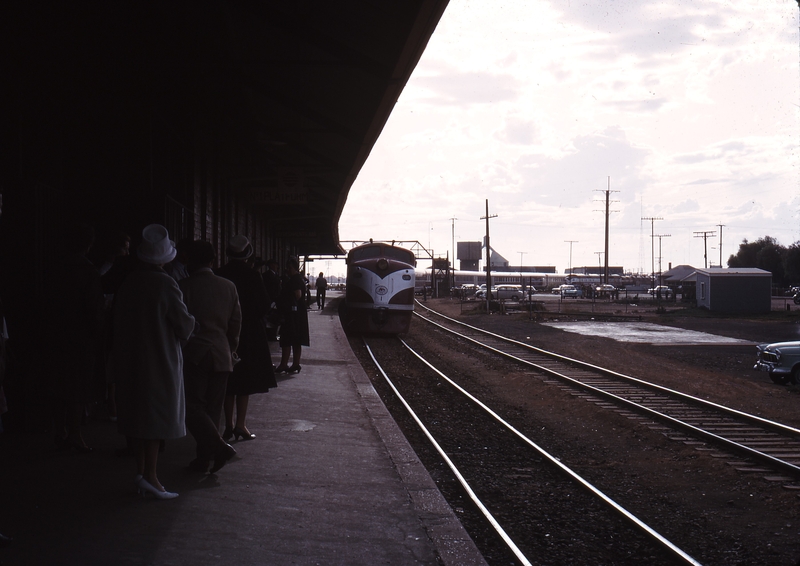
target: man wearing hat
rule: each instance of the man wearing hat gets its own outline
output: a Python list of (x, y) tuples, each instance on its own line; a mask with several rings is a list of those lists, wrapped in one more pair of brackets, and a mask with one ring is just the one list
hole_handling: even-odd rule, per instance
[(253, 394), (266, 392), (271, 387), (277, 387), (268, 344), (264, 320), (270, 305), (261, 275), (248, 264), (248, 260), (253, 254), (253, 248), (246, 236), (236, 235), (230, 239), (226, 248), (228, 263), (217, 271), (218, 275), (232, 281), (235, 285), (238, 293), (242, 316), (242, 325), (237, 353), (241, 361), (235, 365), (228, 381), (224, 406), (226, 425), (222, 438), (226, 441), (232, 437), (248, 440), (256, 437), (245, 427), (249, 396)]

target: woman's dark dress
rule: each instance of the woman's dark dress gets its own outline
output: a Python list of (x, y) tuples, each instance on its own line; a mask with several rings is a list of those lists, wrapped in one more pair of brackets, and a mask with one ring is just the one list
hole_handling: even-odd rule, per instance
[(234, 260), (228, 263), (217, 271), (217, 275), (230, 280), (236, 285), (242, 314), (242, 325), (237, 353), (241, 360), (234, 368), (228, 380), (226, 394), (241, 396), (265, 392), (277, 386), (268, 344), (264, 318), (269, 308), (268, 298), (260, 275), (243, 261)]
[[(308, 318), (305, 293), (306, 285), (302, 276), (298, 273), (289, 277), (284, 283), (281, 292), (281, 299), (279, 303), (284, 315), (284, 321), (281, 328), (279, 346), (284, 347), (291, 346), (310, 345)], [(295, 299), (295, 293), (298, 289), (302, 292), (300, 299)]]

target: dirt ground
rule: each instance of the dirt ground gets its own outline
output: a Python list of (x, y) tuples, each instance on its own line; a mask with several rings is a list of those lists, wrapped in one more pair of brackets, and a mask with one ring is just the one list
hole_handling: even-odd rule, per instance
[[(493, 405), (518, 416), (518, 426), (536, 435), (536, 440), (664, 535), (705, 564), (797, 564), (800, 557), (800, 503), (797, 492), (786, 488), (782, 482), (768, 482), (762, 474), (743, 474), (730, 464), (731, 457), (715, 458), (695, 446), (673, 441), (639, 423), (588, 402), (577, 403), (557, 387), (543, 385), (512, 364), (489, 356), (466, 354), (466, 349), (415, 320), (406, 340), (446, 367), (462, 372), (470, 388), (480, 390)], [(486, 315), (475, 303), (463, 305), (449, 299), (429, 299), (425, 305), (465, 322), (562, 354), (666, 386), (721, 404), (800, 428), (798, 388), (774, 385), (766, 374), (753, 371), (756, 343), (798, 339), (800, 317), (791, 311), (756, 317), (713, 317), (702, 311), (676, 309), (662, 314), (646, 308), (622, 312), (618, 305), (606, 305), (607, 313), (576, 302), (568, 306), (576, 312), (542, 312)], [(618, 342), (612, 339), (568, 333), (539, 323), (543, 321), (598, 320), (607, 317), (635, 316), (645, 321), (749, 341), (746, 345), (662, 346)]]
[[(520, 340), (538, 347), (650, 381), (744, 411), (800, 428), (800, 388), (776, 386), (766, 374), (752, 370), (756, 357), (755, 343), (800, 340), (800, 311), (780, 312), (756, 316), (714, 316), (702, 310), (671, 307), (664, 313), (657, 313), (655, 306), (635, 308), (609, 303), (593, 307), (588, 303), (566, 304), (569, 311), (558, 313), (551, 304), (547, 304), (548, 311), (485, 314), (478, 303), (470, 302), (462, 304), (451, 299), (429, 299), (426, 305), (455, 318)], [(686, 345), (668, 346), (621, 342), (611, 339), (570, 333), (540, 324), (549, 321), (591, 320), (592, 316), (598, 320), (629, 319), (635, 317), (643, 321), (748, 341), (747, 345)]]

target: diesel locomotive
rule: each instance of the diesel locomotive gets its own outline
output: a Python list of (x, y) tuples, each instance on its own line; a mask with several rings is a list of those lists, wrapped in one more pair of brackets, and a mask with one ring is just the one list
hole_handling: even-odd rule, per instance
[(344, 325), (348, 332), (367, 334), (393, 334), (404, 333), (408, 331), (413, 311), (414, 301), (416, 259), (412, 251), (387, 243), (370, 242), (349, 250), (347, 257), (347, 270)]

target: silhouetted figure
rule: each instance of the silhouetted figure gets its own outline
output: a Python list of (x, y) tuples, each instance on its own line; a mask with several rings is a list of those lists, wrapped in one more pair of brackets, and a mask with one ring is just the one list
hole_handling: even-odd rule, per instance
[(86, 411), (87, 404), (97, 391), (95, 380), (95, 361), (98, 354), (103, 316), (104, 300), (99, 271), (86, 257), (94, 241), (94, 231), (89, 225), (77, 224), (68, 227), (62, 234), (64, 256), (48, 279), (49, 286), (44, 301), (45, 340), (42, 346), (45, 371), (44, 380), (52, 397), (52, 412), (55, 441), (60, 446), (86, 452), (91, 451), (82, 438), (80, 427)]
[(316, 294), (316, 301), (318, 309), (320, 310), (324, 309), (325, 304), (326, 292), (328, 286), (327, 281), (324, 276), (323, 272), (320, 272), (318, 277), (315, 282)]
[[(301, 360), (302, 346), (310, 346), (308, 315), (305, 297), (306, 283), (303, 277), (299, 272), (299, 264), (296, 258), (290, 257), (286, 263), (286, 273), (287, 277), (283, 285), (281, 298), (279, 302), (284, 318), (279, 341), (282, 351), (281, 363), (276, 370), (277, 373), (284, 373), (295, 374), (301, 371)], [(290, 354), (293, 357), (292, 365), (288, 366)]]
[(197, 442), (196, 459), (189, 465), (194, 471), (207, 472), (211, 459), (215, 462), (210, 472), (217, 472), (236, 452), (220, 435), (218, 429), (224, 401), (228, 377), (233, 369), (233, 357), (238, 346), (242, 319), (237, 290), (233, 281), (214, 275), (211, 266), (216, 256), (213, 247), (209, 242), (195, 241), (185, 250), (189, 276), (179, 282), (188, 311), (196, 318), (197, 329), (184, 347), (184, 376), (186, 396), (186, 426)]
[(244, 235), (236, 235), (230, 239), (226, 248), (228, 263), (217, 271), (217, 275), (228, 279), (234, 283), (238, 293), (242, 316), (242, 324), (239, 342), (238, 354), (241, 361), (235, 365), (228, 379), (224, 407), (226, 427), (222, 437), (226, 441), (232, 437), (248, 440), (256, 437), (246, 427), (246, 417), (250, 395), (267, 392), (271, 388), (277, 387), (268, 344), (264, 319), (269, 307), (268, 298), (261, 275), (249, 266), (247, 261), (253, 254), (253, 247)]

